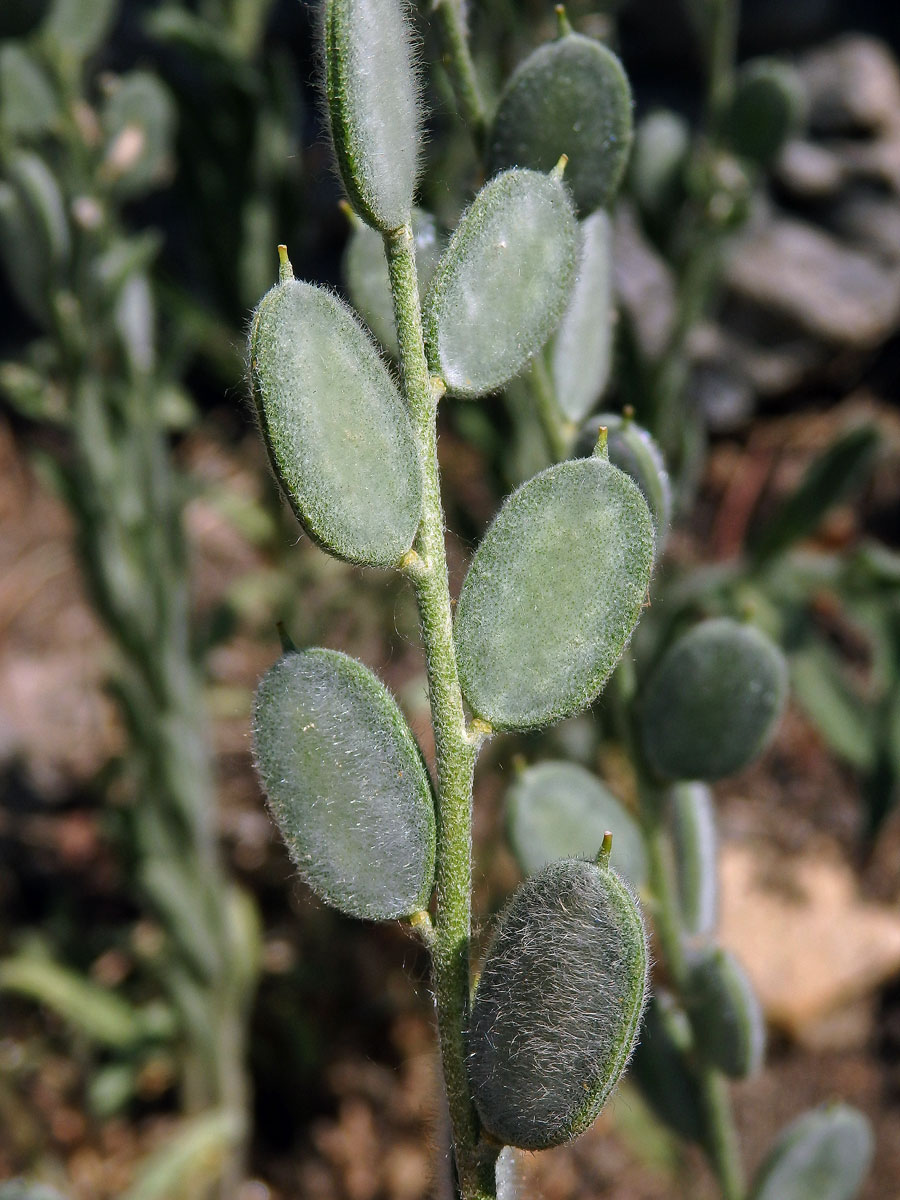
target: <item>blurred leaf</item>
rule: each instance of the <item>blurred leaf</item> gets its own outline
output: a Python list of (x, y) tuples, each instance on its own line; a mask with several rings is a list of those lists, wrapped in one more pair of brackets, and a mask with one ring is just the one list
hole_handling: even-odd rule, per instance
[(100, 174), (123, 194), (131, 196), (147, 191), (165, 181), (172, 168), (172, 145), (175, 131), (176, 111), (174, 100), (165, 85), (153, 74), (138, 70), (122, 76), (114, 82), (100, 116), (109, 142)]
[(833, 752), (858, 769), (867, 770), (873, 766), (876, 754), (875, 735), (870, 712), (847, 682), (836, 658), (821, 642), (812, 642), (792, 656), (790, 661), (792, 681), (797, 700), (818, 729)]
[(0, 47), (0, 125), (10, 137), (29, 137), (43, 134), (53, 127), (59, 115), (59, 102), (51, 83), (40, 66), (21, 43), (10, 42)]
[(243, 1137), (244, 1123), (240, 1114), (227, 1110), (212, 1110), (184, 1122), (174, 1134), (139, 1166), (136, 1180), (120, 1200), (194, 1200), (219, 1178), (232, 1150)]
[(791, 545), (815, 532), (829, 509), (849, 497), (865, 479), (880, 440), (878, 432), (872, 427), (865, 426), (851, 430), (837, 439), (809, 467), (797, 491), (787, 498), (774, 513), (748, 541), (754, 565), (757, 569), (782, 553)]
[(42, 27), (42, 32), (55, 49), (61, 58), (82, 60), (97, 50), (108, 34), (117, 15), (118, 0), (54, 0)]
[(140, 1012), (120, 997), (78, 973), (50, 959), (24, 954), (0, 961), (0, 991), (12, 991), (45, 1005), (94, 1041), (118, 1049), (126, 1049), (144, 1040), (147, 1031)]

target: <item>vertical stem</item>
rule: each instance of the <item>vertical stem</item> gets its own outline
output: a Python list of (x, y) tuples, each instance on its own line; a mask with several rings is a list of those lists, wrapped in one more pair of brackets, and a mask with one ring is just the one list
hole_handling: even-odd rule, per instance
[(479, 152), (483, 150), (486, 138), (486, 116), (468, 43), (462, 0), (435, 0), (434, 14), (443, 46), (442, 60), (450, 77), (463, 120), (468, 127)]
[(432, 947), (432, 968), (440, 1045), (459, 1175), (464, 1200), (486, 1200), (494, 1195), (491, 1163), (479, 1160), (479, 1123), (470, 1095), (466, 1067), (465, 1028), (468, 1014), (471, 871), (471, 826), (473, 774), (481, 737), (468, 732), (456, 664), (437, 453), (436, 406), (444, 384), (430, 378), (424, 348), (412, 232), (407, 225), (384, 236), (398, 333), (403, 388), (419, 443), (423, 483), (423, 515), (412, 552), (404, 566), (416, 590), (425, 650), (436, 751), (438, 830), (436, 874), (437, 900)]
[(542, 352), (532, 359), (530, 371), (530, 380), (539, 416), (549, 451), (554, 461), (562, 461), (568, 457), (574, 427), (565, 421), (560, 410), (552, 379)]

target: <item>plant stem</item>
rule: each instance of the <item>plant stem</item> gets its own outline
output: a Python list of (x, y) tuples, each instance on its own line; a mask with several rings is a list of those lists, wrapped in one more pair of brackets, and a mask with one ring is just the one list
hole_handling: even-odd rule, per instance
[(540, 420), (549, 451), (554, 461), (563, 461), (568, 457), (571, 438), (571, 430), (567, 428), (560, 410), (551, 376), (542, 353), (538, 353), (532, 361), (529, 376)]
[(425, 651), (436, 751), (438, 826), (436, 876), (437, 898), (432, 948), (432, 968), (439, 1037), (460, 1183), (464, 1200), (487, 1200), (495, 1194), (491, 1171), (479, 1157), (479, 1125), (470, 1094), (466, 1068), (465, 1028), (468, 1015), (471, 866), (472, 781), (481, 736), (470, 734), (466, 723), (455, 655), (437, 451), (436, 405), (444, 389), (442, 381), (431, 381), (425, 356), (412, 233), (407, 225), (384, 236), (398, 333), (403, 390), (418, 438), (423, 478), (423, 513), (413, 550), (403, 565), (416, 590)]
[(443, 46), (442, 60), (449, 74), (461, 115), (471, 134), (479, 152), (483, 150), (486, 138), (486, 116), (468, 43), (464, 12), (461, 0), (435, 0), (434, 14)]

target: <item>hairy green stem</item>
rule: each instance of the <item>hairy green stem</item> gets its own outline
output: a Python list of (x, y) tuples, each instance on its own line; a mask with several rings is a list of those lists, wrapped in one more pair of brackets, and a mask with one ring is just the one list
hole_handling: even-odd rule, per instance
[(554, 461), (562, 461), (568, 457), (573, 432), (567, 425), (560, 410), (552, 378), (545, 359), (541, 352), (532, 361), (529, 376), (541, 424), (549, 451)]
[(468, 42), (463, 6), (460, 0), (435, 0), (434, 15), (443, 47), (442, 61), (449, 74), (462, 118), (468, 127), (479, 152), (483, 150), (487, 135), (485, 107), (482, 99)]
[(454, 644), (437, 452), (436, 407), (444, 385), (431, 379), (425, 355), (412, 232), (407, 225), (384, 236), (398, 333), (403, 389), (418, 437), (423, 479), (423, 513), (413, 550), (403, 565), (415, 588), (420, 614), (435, 737), (438, 811), (438, 832), (436, 874), (437, 902), (431, 946), (433, 979), (441, 1053), (463, 1200), (488, 1200), (495, 1195), (491, 1165), (480, 1158), (478, 1118), (471, 1099), (466, 1067), (465, 1033), (470, 985), (469, 948), (471, 913), (471, 841), (473, 772), (482, 736), (468, 731), (458, 675)]

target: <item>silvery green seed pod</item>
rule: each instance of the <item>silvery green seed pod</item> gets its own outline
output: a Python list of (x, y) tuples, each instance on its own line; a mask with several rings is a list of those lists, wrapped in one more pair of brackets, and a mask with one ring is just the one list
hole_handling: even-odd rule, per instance
[(874, 1148), (873, 1133), (868, 1119), (858, 1110), (843, 1104), (833, 1104), (805, 1113), (791, 1123), (780, 1135), (751, 1188), (748, 1200), (854, 1200), (858, 1195), (871, 1164)]
[(59, 118), (60, 104), (53, 85), (40, 64), (22, 43), (7, 41), (0, 48), (0, 127), (12, 138), (31, 138), (42, 135), (51, 130)]
[(696, 1049), (703, 1059), (730, 1077), (743, 1078), (755, 1073), (761, 1067), (765, 1052), (765, 1022), (759, 1002), (743, 969), (733, 954), (721, 948), (715, 948), (705, 952), (691, 964), (685, 994), (694, 1031)]
[(670, 647), (647, 682), (641, 701), (641, 723), (644, 748), (649, 763), (660, 776), (675, 779), (714, 780), (738, 772), (760, 754), (770, 740), (787, 697), (787, 667), (780, 649), (759, 630), (725, 617), (699, 623)]
[(418, 450), (406, 407), (372, 340), (351, 310), (327, 290), (291, 279), (274, 287), (262, 300), (253, 319), (250, 344), (250, 371), (254, 398), (272, 464), (293, 509), (312, 537), (332, 553), (349, 561), (376, 566), (395, 566), (411, 547), (421, 516), (422, 488)]
[(775, 159), (789, 138), (797, 134), (805, 119), (806, 99), (802, 80), (796, 69), (786, 62), (771, 58), (757, 58), (744, 63), (738, 73), (730, 111), (726, 123), (726, 132), (734, 154), (766, 166)]
[(506, 171), (483, 187), (461, 218), (433, 278), (424, 305), (423, 322), (430, 369), (443, 378), (449, 392), (470, 398), (498, 389), (514, 377), (543, 346), (556, 328), (570, 299), (575, 276), (578, 230), (571, 202), (560, 177), (531, 171)]
[(554, 465), (525, 483), (504, 502), (473, 558), (458, 601), (454, 628), (462, 692), (475, 713), (498, 729), (528, 729), (551, 723), (584, 708), (600, 691), (621, 656), (637, 622), (649, 583), (654, 551), (652, 523), (644, 498), (632, 480), (601, 456)]
[[(383, 240), (378, 232), (360, 222), (352, 229), (344, 254), (343, 271), (351, 301), (372, 332), (395, 359), (399, 354), (392, 296)], [(420, 295), (424, 293), (437, 267), (441, 252), (441, 239), (434, 218), (417, 207), (411, 216)]]
[(632, 139), (632, 98), (627, 76), (617, 56), (599, 41), (569, 31), (555, 41), (539, 47), (515, 69), (501, 95), (488, 143), (489, 174), (511, 165), (549, 171), (563, 153), (568, 156), (567, 181), (581, 217), (612, 203), (624, 173)]
[(40, 251), (56, 268), (65, 263), (71, 254), (71, 233), (63, 197), (54, 174), (39, 155), (25, 151), (16, 151), (5, 164), (6, 177), (18, 193), (29, 214), (35, 231), (42, 240)]
[(599, 210), (580, 223), (580, 249), (576, 278), (570, 302), (549, 347), (550, 361), (555, 394), (561, 413), (571, 422), (580, 422), (589, 413), (604, 391), (609, 377), (612, 358), (614, 307), (612, 259), (612, 227), (607, 213)]
[(324, 7), (324, 33), (327, 102), (332, 137), (342, 180), (352, 207), (364, 221), (383, 232), (401, 227), (410, 221), (416, 181), (420, 126), (419, 88), (414, 63), (411, 27), (404, 0), (326, 0)]
[(550, 862), (571, 857), (591, 857), (602, 842), (606, 830), (613, 834), (613, 863), (617, 871), (636, 889), (642, 886), (646, 877), (646, 857), (641, 833), (633, 817), (601, 781), (588, 770), (573, 763), (546, 761), (523, 770), (509, 790), (507, 797), (507, 819), (512, 848), (525, 874), (535, 874)]
[(702, 1144), (706, 1127), (702, 1096), (696, 1079), (688, 1063), (693, 1050), (693, 1039), (688, 1018), (669, 993), (659, 989), (649, 1000), (644, 1016), (640, 1038), (630, 1065), (630, 1075), (657, 1116), (682, 1138)]
[(691, 937), (709, 936), (715, 929), (718, 909), (717, 844), (714, 804), (710, 790), (703, 783), (677, 783), (667, 792), (667, 817), (674, 853), (678, 902), (682, 929)]
[(659, 549), (671, 519), (672, 503), (671, 484), (662, 454), (652, 435), (629, 416), (608, 412), (604, 412), (587, 420), (580, 432), (573, 452), (576, 457), (589, 457), (596, 447), (600, 428), (607, 429), (607, 450), (610, 461), (631, 477), (642, 491), (653, 518)]
[(518, 888), (500, 917), (475, 991), (468, 1031), (469, 1069), (473, 1098), (485, 1130), (502, 1143), (532, 1150), (558, 1145), (580, 1135), (593, 1122), (625, 1068), (637, 1037), (647, 984), (647, 942), (640, 911), (629, 889), (608, 867), (577, 859), (551, 864)]
[(671, 221), (672, 214), (684, 198), (686, 193), (684, 176), (691, 143), (690, 127), (683, 117), (669, 110), (658, 110), (647, 115), (637, 126), (628, 172), (630, 189), (644, 216), (652, 222)]
[(254, 709), (254, 748), (257, 772), (292, 858), (306, 882), (326, 902), (352, 916), (378, 921), (408, 915), (426, 906), (434, 883), (435, 819), (431, 788), (418, 746), (391, 694), (359, 661), (332, 650), (312, 649), (284, 654), (264, 676), (258, 687)]

